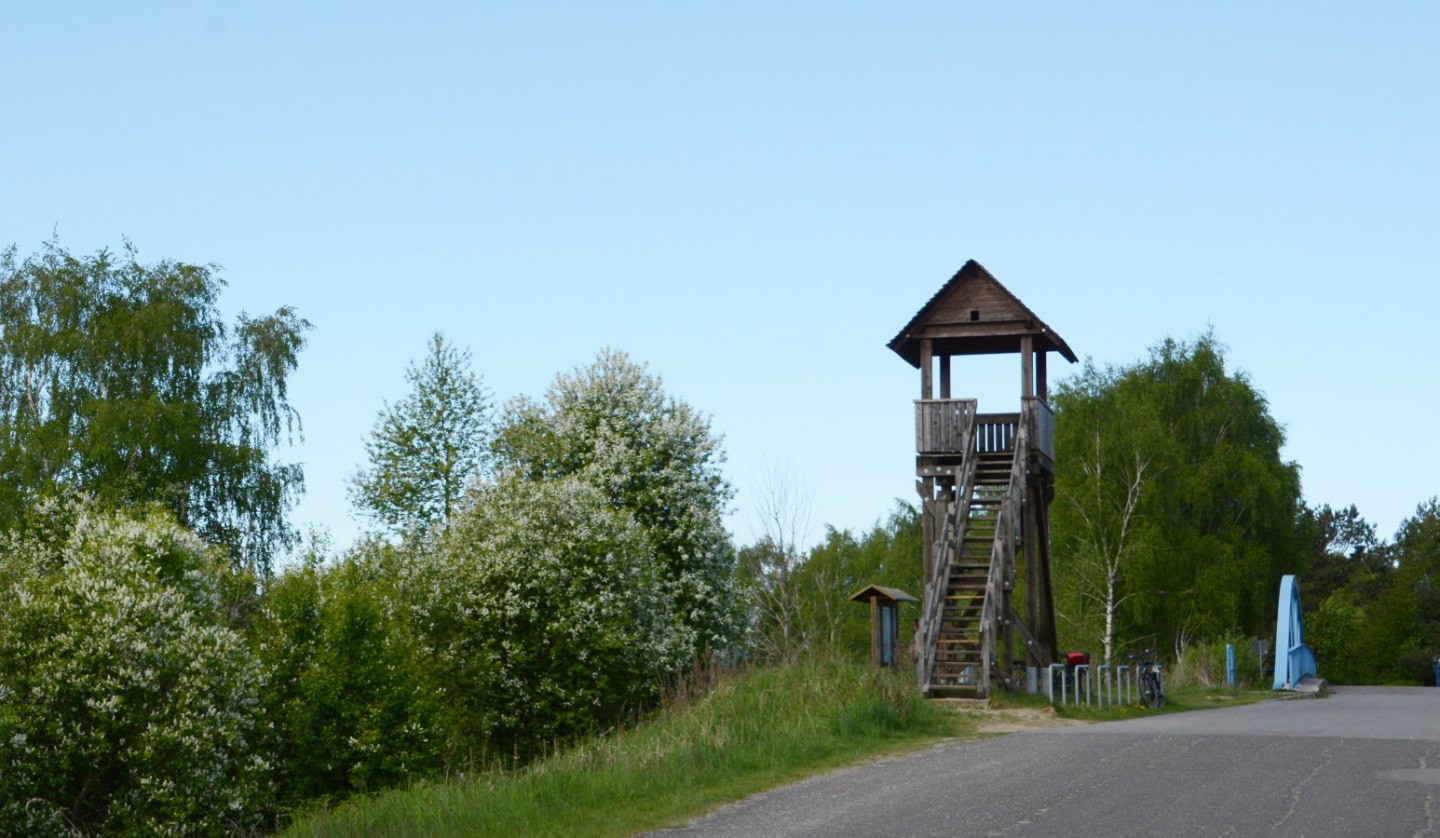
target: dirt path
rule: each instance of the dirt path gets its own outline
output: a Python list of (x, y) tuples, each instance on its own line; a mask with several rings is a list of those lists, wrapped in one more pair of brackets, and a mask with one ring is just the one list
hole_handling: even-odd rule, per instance
[(1002, 734), (1031, 730), (1082, 725), (1091, 723), (1086, 721), (1064, 718), (1057, 715), (1053, 707), (1042, 708), (1021, 708), (975, 709), (958, 708), (954, 711), (975, 718), (977, 732), (981, 734)]

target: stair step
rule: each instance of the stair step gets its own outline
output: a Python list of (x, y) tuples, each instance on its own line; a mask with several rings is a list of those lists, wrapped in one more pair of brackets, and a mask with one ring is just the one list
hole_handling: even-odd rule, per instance
[(988, 699), (977, 690), (971, 690), (960, 692), (951, 692), (946, 688), (938, 688), (933, 691), (927, 692), (924, 697), (929, 700), (944, 703), (952, 703), (988, 707)]
[(932, 673), (932, 681), (939, 680), (964, 679), (971, 673), (978, 674), (979, 662), (978, 657), (975, 661), (964, 663), (954, 663), (945, 665), (937, 664)]

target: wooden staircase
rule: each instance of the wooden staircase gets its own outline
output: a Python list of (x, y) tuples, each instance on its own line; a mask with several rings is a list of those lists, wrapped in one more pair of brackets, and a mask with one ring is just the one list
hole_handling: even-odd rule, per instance
[[(917, 403), (917, 485), (925, 505), (925, 589), (918, 646), (917, 677), (926, 697), (988, 699), (993, 688), (1016, 689), (1026, 667), (1044, 668), (1057, 657), (1053, 600), (1049, 578), (1048, 515), (1053, 444), (1053, 418), (1040, 399), (1025, 398), (1020, 414), (976, 414), (974, 400), (922, 400)], [(1016, 596), (1023, 598), (1023, 612), (1017, 609)]]
[(926, 691), (930, 697), (980, 697), (988, 695), (986, 650), (982, 635), (987, 591), (993, 557), (999, 554), (996, 544), (1001, 507), (1008, 491), (1014, 465), (1015, 451), (974, 454), (974, 472), (966, 493), (963, 480), (953, 514), (959, 525), (946, 529), (959, 537), (940, 549), (948, 559), (933, 660)]

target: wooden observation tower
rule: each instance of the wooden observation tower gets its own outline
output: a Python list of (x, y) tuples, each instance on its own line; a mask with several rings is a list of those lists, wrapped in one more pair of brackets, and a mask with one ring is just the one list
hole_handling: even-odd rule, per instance
[[(974, 260), (967, 262), (889, 343), (889, 347), (921, 372), (921, 396), (916, 402), (917, 488), (923, 500), (925, 583), (918, 642), (917, 673), (925, 695), (988, 697), (993, 684), (1012, 690), (1023, 683), (1025, 666), (1044, 668), (1058, 658), (1051, 576), (1048, 505), (1053, 497), (1054, 419), (1046, 400), (1046, 358), (1053, 350), (1072, 363), (1078, 359), (1064, 340)], [(955, 356), (1019, 353), (1021, 393), (1019, 412), (979, 414), (976, 399), (952, 399), (952, 360)]]

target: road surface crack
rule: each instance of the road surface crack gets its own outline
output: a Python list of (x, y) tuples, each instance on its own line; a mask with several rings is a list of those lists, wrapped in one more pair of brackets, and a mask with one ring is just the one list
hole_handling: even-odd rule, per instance
[[(1423, 801), (1423, 812), (1425, 816), (1425, 829), (1414, 832), (1412, 838), (1418, 838), (1422, 836), (1435, 834), (1434, 807), (1434, 794), (1427, 794)], [(1421, 770), (1428, 770), (1428, 758), (1432, 750), (1428, 748), (1421, 756), (1419, 761)]]
[(1291, 788), (1291, 799), (1289, 808), (1283, 816), (1271, 826), (1272, 831), (1278, 831), (1280, 827), (1294, 815), (1298, 808), (1299, 803), (1303, 795), (1304, 787), (1310, 783), (1317, 775), (1333, 761), (1333, 750), (1339, 742), (1332, 742), (1321, 754), (1322, 759), (1313, 770)]

